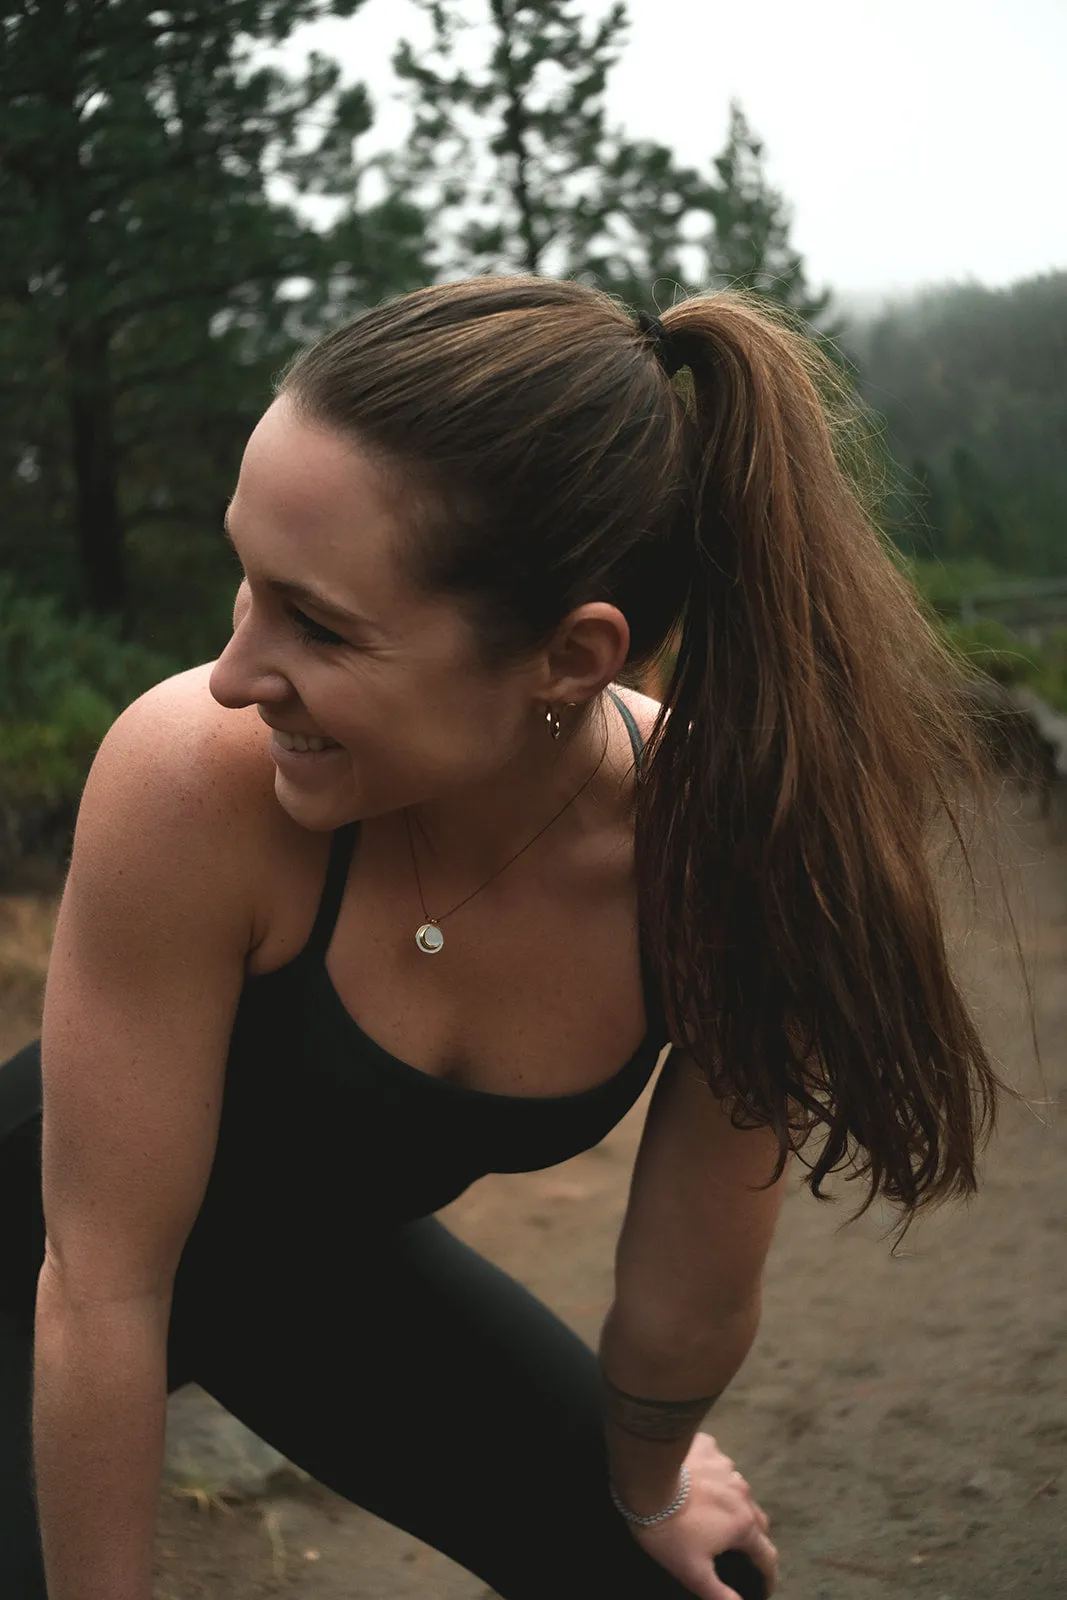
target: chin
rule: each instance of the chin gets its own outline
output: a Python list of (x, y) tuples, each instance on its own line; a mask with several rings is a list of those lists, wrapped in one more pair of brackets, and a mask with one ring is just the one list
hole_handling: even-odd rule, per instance
[(305, 830), (320, 833), (332, 832), (352, 822), (360, 820), (367, 814), (354, 794), (346, 794), (336, 789), (330, 793), (312, 795), (296, 786), (276, 772), (274, 790), (278, 803), (292, 821)]

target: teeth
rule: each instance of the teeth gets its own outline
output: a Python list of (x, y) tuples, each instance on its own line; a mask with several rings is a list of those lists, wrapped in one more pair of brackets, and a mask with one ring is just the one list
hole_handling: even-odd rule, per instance
[(275, 736), (281, 747), (289, 751), (304, 752), (316, 752), (335, 746), (335, 742), (316, 736), (307, 736), (300, 734), (293, 734), (275, 730)]

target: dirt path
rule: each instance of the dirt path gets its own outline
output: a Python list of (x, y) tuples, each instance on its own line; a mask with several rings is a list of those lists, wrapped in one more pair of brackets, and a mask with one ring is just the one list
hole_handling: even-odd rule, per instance
[[(783, 1600), (992, 1600), (1063, 1600), (1067, 1584), (1067, 1142), (1049, 1107), (1007, 1106), (979, 1200), (913, 1230), (899, 1255), (891, 1258), (880, 1215), (839, 1232), (847, 1207), (820, 1206), (799, 1190), (788, 1199), (767, 1276), (764, 1319), (757, 1347), (708, 1425), (748, 1474), (772, 1516), (784, 1566)], [(255, 1600), (274, 1595), (315, 1600), (475, 1600), (489, 1591), (450, 1563), (309, 1483), (282, 1478), (264, 1498), (224, 1514), (169, 1496), (162, 1507), (156, 1600)], [(446, 1218), (466, 1239), (520, 1277), (591, 1341), (608, 1301), (611, 1255), (641, 1120), (640, 1106), (601, 1147), (549, 1172), (484, 1180), (451, 1208)], [(1026, 906), (1020, 931), (1032, 966), (1048, 1095), (1061, 1092), (1067, 1048), (1067, 845), (1041, 824), (1019, 822), (1014, 835)], [(980, 925), (962, 955), (990, 1039), (1007, 1076), (1036, 1100), (1043, 1092), (1033, 1071), (1017, 973), (988, 925)], [(0, 901), (0, 958), (34, 947), (38, 966), (47, 947), (40, 903)], [(9, 959), (0, 1048), (11, 1049), (34, 1028), (35, 983)]]

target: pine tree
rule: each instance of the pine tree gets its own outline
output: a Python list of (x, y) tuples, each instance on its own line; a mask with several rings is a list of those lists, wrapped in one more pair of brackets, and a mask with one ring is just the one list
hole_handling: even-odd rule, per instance
[[(633, 141), (608, 123), (605, 104), (606, 81), (625, 43), (628, 25), (624, 3), (614, 3), (598, 20), (589, 20), (578, 0), (414, 0), (431, 23), (431, 47), (419, 53), (402, 43), (393, 59), (397, 73), (407, 86), (414, 113), (413, 137), (395, 169), (436, 219), (439, 275), (518, 271), (580, 277), (636, 303), (647, 301), (655, 280), (685, 283), (687, 254), (696, 260), (689, 241), (710, 224), (711, 189), (698, 172), (680, 165), (668, 148), (653, 141)], [(481, 67), (459, 65), (456, 46), (480, 37), (485, 45)]]
[[(804, 317), (821, 317), (830, 295), (813, 298), (807, 290), (800, 258), (788, 248), (789, 218), (780, 196), (766, 185), (760, 164), (761, 147), (734, 105), (727, 144), (707, 175), (678, 161), (671, 149), (652, 140), (633, 140), (608, 123), (604, 102), (607, 79), (625, 43), (628, 24), (624, 4), (616, 3), (597, 21), (589, 21), (576, 0), (415, 0), (431, 23), (431, 47), (418, 53), (404, 43), (393, 61), (414, 108), (413, 139), (398, 168), (439, 224), (438, 271), (445, 276), (466, 272), (511, 271), (543, 272), (591, 281), (633, 305), (652, 305), (675, 290), (742, 283), (790, 304)], [(479, 69), (459, 64), (457, 46), (481, 36), (487, 45)]]
[[(706, 241), (703, 280), (710, 287), (750, 288), (786, 303), (812, 324), (822, 319), (832, 300), (829, 289), (813, 297), (808, 288), (802, 256), (788, 242), (792, 216), (782, 196), (768, 184), (763, 165), (763, 144), (751, 129), (738, 101), (731, 101), (727, 142), (713, 163), (718, 178), (711, 207), (715, 225)], [(827, 338), (843, 332), (843, 324), (822, 330)]]
[[(369, 216), (360, 215), (353, 142), (371, 123), (366, 90), (341, 87), (338, 66), (314, 55), (302, 77), (252, 62), (254, 44), (280, 44), (297, 25), (327, 14), (350, 15), (360, 0), (189, 0), (165, 10), (147, 0), (0, 0), (0, 353), (8, 418), (0, 502), (17, 513), (42, 509), (47, 484), (53, 518), (50, 562), (66, 552), (65, 528), (74, 529), (82, 599), (95, 612), (122, 615), (128, 608), (128, 532), (145, 538), (153, 525), (174, 529), (202, 519), (234, 467), (234, 448), (270, 372), (290, 346), (299, 285), (370, 299), (424, 278), (422, 220), (393, 193)], [(296, 192), (333, 194), (347, 207), (333, 231), (317, 234), (270, 189), (285, 179)], [(358, 253), (363, 221), (376, 241), (376, 252)], [(309, 144), (307, 129), (313, 118), (320, 132)]]
[[(599, 22), (587, 24), (575, 0), (413, 0), (431, 23), (430, 49), (418, 53), (404, 41), (394, 56), (394, 69), (409, 88), (415, 119), (407, 151), (398, 163), (436, 219), (439, 273), (510, 271), (566, 273), (574, 268), (576, 211), (582, 197), (597, 191), (606, 138), (603, 96), (607, 74), (616, 59), (625, 27), (624, 6), (616, 3)], [(457, 64), (456, 44), (474, 31), (484, 35), (489, 49), (481, 70)]]

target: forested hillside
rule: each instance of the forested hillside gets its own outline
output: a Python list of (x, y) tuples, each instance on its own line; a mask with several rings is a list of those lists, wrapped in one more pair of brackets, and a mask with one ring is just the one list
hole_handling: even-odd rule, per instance
[(850, 331), (845, 340), (859, 361), (858, 388), (865, 401), (885, 418), (891, 455), (897, 466), (897, 535), (911, 553), (959, 563), (979, 558), (1008, 573), (1038, 577), (1067, 576), (1067, 271), (1044, 275), (998, 290), (969, 285), (933, 289)]

